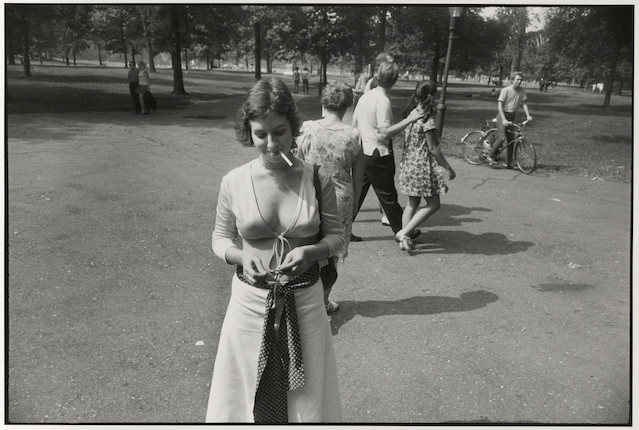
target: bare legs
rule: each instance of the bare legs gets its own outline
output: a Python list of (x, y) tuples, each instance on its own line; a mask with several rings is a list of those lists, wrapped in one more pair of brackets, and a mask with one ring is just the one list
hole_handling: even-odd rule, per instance
[(409, 196), (408, 204), (404, 209), (402, 216), (402, 229), (396, 233), (396, 238), (400, 240), (400, 248), (405, 249), (408, 245), (412, 250), (412, 243), (409, 237), (412, 232), (429, 218), (437, 211), (440, 209), (440, 201), (439, 194), (428, 197), (423, 197), (426, 202), (426, 207), (418, 208), (421, 201), (421, 196)]
[(143, 93), (139, 95), (139, 98), (142, 111), (142, 114), (148, 114), (149, 112), (149, 110), (144, 99), (144, 93)]

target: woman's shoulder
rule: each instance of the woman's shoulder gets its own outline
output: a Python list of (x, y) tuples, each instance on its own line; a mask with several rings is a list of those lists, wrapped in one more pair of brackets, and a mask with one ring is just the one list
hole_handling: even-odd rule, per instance
[(224, 181), (232, 184), (240, 182), (244, 179), (249, 171), (251, 162), (249, 162), (242, 165), (236, 167), (231, 170), (224, 175), (223, 180)]
[(301, 131), (304, 132), (306, 132), (310, 130), (315, 129), (318, 127), (318, 121), (320, 120), (307, 120), (302, 123)]

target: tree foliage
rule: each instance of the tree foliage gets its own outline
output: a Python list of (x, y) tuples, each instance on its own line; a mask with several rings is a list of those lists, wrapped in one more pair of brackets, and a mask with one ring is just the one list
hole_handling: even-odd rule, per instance
[(548, 23), (546, 27), (549, 43), (549, 48), (559, 57), (565, 59), (567, 63), (564, 69), (566, 74), (570, 73), (574, 77), (587, 77), (606, 82), (605, 88), (604, 109), (609, 107), (613, 84), (617, 76), (617, 69), (623, 70), (626, 63), (630, 62), (632, 57), (633, 11), (631, 6), (613, 6), (579, 7), (570, 7), (552, 8), (549, 12)]
[[(30, 57), (58, 54), (67, 62), (89, 46), (96, 46), (99, 52), (123, 55), (125, 68), (129, 60), (146, 54), (151, 71), (155, 71), (154, 60), (156, 53), (170, 52), (174, 74), (174, 93), (184, 93), (181, 71), (194, 58), (205, 62), (212, 69), (214, 60), (232, 62), (247, 69), (259, 60), (266, 61), (267, 72), (271, 74), (273, 61), (280, 60), (293, 63), (321, 64), (322, 82), (329, 64), (361, 70), (384, 50), (391, 51), (400, 67), (439, 81), (448, 47), (450, 18), (448, 8), (437, 5), (386, 4), (242, 5), (196, 3), (192, 4), (14, 4), (6, 4), (6, 47), (7, 63), (14, 64), (17, 57), (23, 61), (25, 74), (30, 76)], [(502, 76), (516, 69), (524, 71), (528, 77), (577, 82), (583, 86), (590, 80), (605, 80), (611, 90), (613, 82), (632, 79), (632, 6), (564, 6), (543, 8), (541, 13), (546, 19), (546, 27), (535, 31), (528, 30), (532, 10), (524, 6), (499, 6), (494, 15), (486, 16), (481, 6), (468, 7), (456, 23), (450, 70), (457, 74), (498, 76), (500, 84)]]

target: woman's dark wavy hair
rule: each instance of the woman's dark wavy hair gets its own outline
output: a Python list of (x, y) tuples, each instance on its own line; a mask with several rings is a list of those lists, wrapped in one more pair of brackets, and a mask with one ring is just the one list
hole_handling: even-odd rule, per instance
[(420, 81), (417, 85), (409, 103), (403, 112), (403, 117), (406, 118), (411, 111), (421, 103), (427, 116), (434, 111), (435, 107), (434, 95), (437, 90), (437, 86), (435, 82), (431, 81)]
[(321, 99), (321, 104), (325, 109), (338, 112), (344, 111), (353, 104), (353, 91), (349, 84), (339, 81), (333, 80), (328, 82), (322, 92)]
[(259, 80), (248, 92), (243, 103), (237, 113), (236, 130), (236, 138), (242, 145), (249, 146), (254, 146), (251, 136), (251, 132), (250, 121), (260, 117), (264, 117), (270, 112), (275, 112), (286, 117), (290, 122), (293, 138), (297, 137), (300, 133), (300, 129), (302, 122), (295, 103), (291, 94), (285, 83), (281, 79), (272, 78)]

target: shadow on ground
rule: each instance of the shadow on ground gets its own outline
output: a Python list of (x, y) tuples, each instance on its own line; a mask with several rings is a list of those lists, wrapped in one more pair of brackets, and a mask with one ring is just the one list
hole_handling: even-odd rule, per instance
[(331, 326), (334, 335), (338, 333), (339, 329), (357, 315), (369, 318), (391, 315), (429, 315), (447, 312), (465, 312), (482, 308), (498, 300), (498, 296), (493, 293), (483, 290), (462, 293), (459, 297), (435, 296), (418, 296), (392, 301), (379, 300), (361, 301), (340, 301), (339, 311), (331, 315)]
[[(459, 205), (449, 204), (442, 204), (439, 211), (431, 218), (429, 220), (427, 224), (428, 227), (437, 226), (444, 226), (448, 227), (455, 226), (460, 226), (464, 223), (474, 223), (484, 221), (480, 218), (466, 216), (476, 212), (491, 212), (492, 209), (480, 207), (467, 207)], [(374, 222), (379, 223), (381, 218), (381, 213), (379, 217), (363, 219), (361, 217), (357, 218), (355, 222), (363, 222), (361, 223)], [(379, 213), (379, 209), (369, 208), (362, 208), (359, 213)]]
[[(421, 254), (450, 254), (493, 255), (505, 255), (524, 252), (536, 244), (526, 241), (513, 241), (503, 234), (499, 233), (490, 233), (475, 234), (463, 231), (445, 230), (430, 230), (425, 232), (414, 241), (415, 248), (407, 254), (415, 257)], [(363, 236), (364, 241), (388, 241), (391, 236), (391, 232), (386, 236)]]

